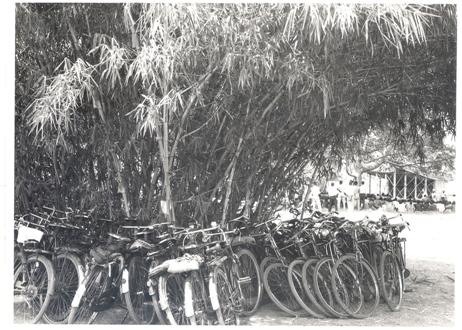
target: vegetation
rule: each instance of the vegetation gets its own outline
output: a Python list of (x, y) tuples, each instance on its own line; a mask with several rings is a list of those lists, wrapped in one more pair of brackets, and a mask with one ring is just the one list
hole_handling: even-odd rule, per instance
[(431, 139), (437, 143), (448, 133), (455, 134), (455, 107), (456, 29), (455, 6), (445, 5), (424, 6), (419, 5), (198, 4), (19, 4), (16, 8), (16, 172), (15, 199), (17, 212), (45, 203), (63, 207), (94, 208), (108, 217), (138, 216), (147, 221), (155, 221), (164, 200), (167, 220), (181, 224), (193, 218), (205, 223), (215, 220), (224, 221), (242, 211), (256, 222), (270, 214), (290, 189), (296, 189), (303, 180), (303, 170), (308, 166), (313, 169), (311, 176), (325, 175), (338, 168), (348, 148), (372, 129), (386, 132), (398, 145)]

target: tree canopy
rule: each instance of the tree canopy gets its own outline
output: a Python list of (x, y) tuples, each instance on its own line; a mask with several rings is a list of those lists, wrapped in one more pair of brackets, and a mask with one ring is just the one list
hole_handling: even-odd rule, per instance
[(182, 224), (191, 217), (205, 223), (215, 220), (223, 221), (240, 211), (258, 222), (274, 209), (289, 189), (294, 189), (303, 179), (304, 167), (312, 166), (314, 176), (324, 175), (338, 168), (346, 149), (372, 129), (380, 129), (400, 144), (427, 139), (440, 142), (447, 133), (455, 134), (456, 19), (454, 6), (448, 5), (316, 4), (18, 4), (16, 8), (16, 163), (15, 184), (16, 209), (20, 211), (42, 203), (83, 208), (98, 207), (99, 212), (111, 217), (138, 215), (147, 221), (155, 221), (163, 199), (168, 220)]

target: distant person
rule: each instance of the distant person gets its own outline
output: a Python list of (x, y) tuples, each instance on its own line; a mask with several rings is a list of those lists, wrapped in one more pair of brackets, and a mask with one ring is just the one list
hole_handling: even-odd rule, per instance
[(347, 205), (347, 197), (345, 191), (345, 186), (346, 186), (342, 180), (339, 181), (339, 185), (337, 188), (338, 192), (337, 203), (337, 209), (340, 210), (340, 208), (346, 209)]
[(428, 195), (426, 190), (424, 189), (422, 193), (422, 201), (425, 202), (430, 202), (430, 199)]
[(431, 196), (431, 198), (433, 202), (437, 202), (438, 198), (438, 196), (436, 190), (433, 190)]
[(353, 181), (350, 181), (348, 185), (348, 186), (345, 187), (345, 192), (347, 203), (348, 209), (350, 212), (354, 210), (354, 190)]
[(357, 181), (354, 181), (353, 186), (353, 206), (358, 210), (360, 210), (360, 188)]
[(328, 206), (329, 211), (330, 213), (335, 206), (336, 211), (338, 210), (337, 207), (337, 201), (338, 191), (335, 182), (331, 181), (330, 183), (329, 181), (326, 189), (328, 196), (329, 201)]
[(319, 198), (320, 193), (320, 189), (317, 183), (318, 182), (313, 182), (310, 192), (310, 197), (313, 211), (322, 211), (320, 197)]
[(441, 194), (440, 199), (442, 203), (446, 203), (447, 201), (447, 196), (444, 190), (443, 190)]

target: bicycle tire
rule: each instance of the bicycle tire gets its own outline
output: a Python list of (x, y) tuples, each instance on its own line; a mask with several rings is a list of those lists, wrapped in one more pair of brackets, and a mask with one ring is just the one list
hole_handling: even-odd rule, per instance
[(159, 298), (161, 306), (166, 315), (170, 325), (185, 325), (190, 323), (184, 312), (184, 280), (181, 273), (167, 273), (160, 276), (159, 281)]
[(68, 324), (72, 324), (76, 323), (83, 324), (91, 324), (97, 316), (98, 312), (93, 311), (90, 306), (99, 299), (101, 295), (105, 292), (109, 285), (110, 280), (108, 272), (106, 268), (99, 266), (95, 266), (90, 272), (84, 280), (85, 284), (85, 290), (82, 296), (78, 307), (71, 307), (70, 313), (68, 319)]
[(333, 268), (331, 278), (331, 283), (336, 301), (349, 316), (354, 317), (361, 309), (364, 299), (360, 283), (357, 275), (347, 263), (340, 262), (336, 262)]
[(311, 258), (306, 260), (302, 268), (302, 284), (306, 294), (309, 296), (315, 310), (327, 317), (332, 316), (321, 304), (318, 300), (316, 293), (314, 289), (314, 279), (313, 279), (315, 267), (319, 260), (319, 258)]
[(218, 297), (219, 303), (219, 307), (216, 311), (217, 320), (220, 325), (240, 325), (240, 319), (235, 307), (239, 302), (234, 301), (235, 297), (235, 294), (233, 294), (233, 289), (226, 273), (220, 266), (214, 268), (213, 273), (213, 282), (216, 286), (216, 290)]
[(380, 297), (379, 289), (377, 279), (373, 270), (369, 263), (364, 258), (359, 258), (353, 254), (346, 254), (338, 259), (335, 264), (333, 274), (331, 279), (333, 287), (335, 285), (336, 277), (339, 268), (345, 266), (348, 271), (354, 273), (360, 289), (358, 293), (362, 296), (360, 305), (355, 308), (350, 305), (344, 304), (339, 295), (338, 290), (334, 290), (334, 294), (338, 303), (341, 305), (347, 314), (354, 318), (362, 319), (371, 316), (376, 309), (379, 303)]
[(71, 308), (71, 304), (79, 285), (83, 279), (83, 266), (79, 257), (71, 253), (65, 252), (57, 255), (53, 262), (55, 270), (56, 282), (54, 293), (49, 305), (43, 316), (43, 320), (47, 323), (52, 324), (60, 324), (67, 323)]
[[(41, 255), (36, 255), (27, 257), (25, 265), (22, 264), (18, 267), (14, 276), (14, 308), (15, 322), (17, 322), (18, 307), (23, 303), (24, 307), (29, 306), (29, 299), (32, 304), (32, 311), (28, 312), (26, 310), (20, 315), (24, 316), (24, 323), (37, 323), (42, 317), (50, 303), (55, 286), (55, 274), (52, 262), (48, 259)], [(22, 270), (26, 265), (27, 269), (27, 272), (33, 271), (35, 273), (44, 271), (47, 277), (43, 279), (43, 284), (44, 286), (46, 281), (46, 290), (44, 299), (40, 299), (44, 303), (38, 302), (38, 306), (34, 306), (34, 301), (35, 301), (40, 290), (36, 287), (41, 283), (34, 284), (36, 283), (31, 280), (32, 276), (31, 272), (27, 281), (20, 278), (23, 275)], [(23, 290), (19, 291), (17, 287), (20, 283), (17, 281), (27, 282), (27, 290)], [(36, 268), (29, 270), (29, 264)], [(42, 278), (38, 278), (38, 282), (42, 282)], [(40, 264), (44, 266), (39, 266)]]
[(288, 314), (297, 317), (307, 315), (307, 312), (300, 306), (295, 298), (291, 293), (290, 287), (288, 282), (287, 271), (288, 267), (280, 263), (273, 263), (266, 268), (263, 277), (263, 281), (265, 289), (269, 297), (276, 306)]
[[(238, 271), (239, 277), (238, 283), (240, 287), (243, 296), (243, 300), (241, 312), (241, 315), (249, 316), (254, 314), (257, 310), (261, 302), (263, 293), (263, 282), (261, 278), (260, 268), (257, 260), (253, 252), (244, 248), (237, 251), (236, 255), (239, 261)], [(250, 283), (243, 283), (243, 277), (246, 281), (250, 281)]]
[(334, 265), (333, 260), (329, 257), (324, 257), (318, 261), (315, 267), (314, 272), (313, 279), (314, 289), (319, 302), (320, 302), (324, 309), (328, 311), (331, 316), (338, 318), (345, 318), (348, 314), (344, 311), (342, 307), (337, 304), (331, 283), (332, 269)]
[(401, 306), (403, 295), (403, 288), (402, 273), (400, 268), (396, 259), (390, 251), (385, 251), (382, 255), (380, 263), (380, 283), (382, 296), (384, 299), (388, 307), (392, 311), (398, 311)]
[(379, 273), (380, 263), (381, 258), (384, 251), (383, 247), (379, 245), (377, 245), (373, 247), (372, 252), (372, 260), (368, 260), (372, 268), (375, 272), (377, 276), (378, 277), (379, 277)]
[[(160, 324), (164, 325), (168, 325), (169, 323), (166, 313), (163, 311), (160, 305), (159, 288), (160, 274), (157, 274), (156, 276), (148, 278), (150, 279), (150, 283), (152, 287), (152, 295), (151, 297), (153, 306), (156, 316), (156, 317)], [(154, 269), (160, 262), (160, 260), (152, 260), (151, 262), (150, 269)]]
[[(185, 299), (186, 300), (186, 291), (189, 284), (191, 291), (191, 297), (189, 297), (193, 300), (189, 303), (193, 308), (194, 315), (189, 317), (190, 323), (192, 325), (207, 325), (211, 324), (210, 320), (208, 319), (207, 314), (208, 309), (207, 294), (204, 283), (198, 271), (192, 271), (190, 275), (186, 280), (185, 285)], [(186, 301), (185, 302), (185, 306), (189, 304)]]
[(280, 260), (277, 258), (273, 256), (269, 256), (264, 258), (263, 259), (260, 263), (259, 268), (260, 266), (260, 274), (264, 274), (265, 271), (268, 266), (272, 263), (280, 263)]
[(288, 269), (287, 273), (289, 285), (292, 293), (302, 308), (306, 310), (309, 315), (316, 318), (324, 318), (323, 314), (318, 312), (315, 308), (308, 306), (308, 304), (312, 306), (313, 304), (311, 300), (311, 297), (307, 295), (304, 289), (302, 282), (302, 268), (305, 263), (306, 259), (296, 259), (290, 263)]
[(133, 256), (130, 260), (128, 265), (129, 283), (129, 291), (124, 294), (125, 303), (129, 314), (132, 320), (137, 324), (153, 324), (156, 318), (156, 314), (149, 295), (147, 284), (149, 269), (143, 261), (142, 256)]

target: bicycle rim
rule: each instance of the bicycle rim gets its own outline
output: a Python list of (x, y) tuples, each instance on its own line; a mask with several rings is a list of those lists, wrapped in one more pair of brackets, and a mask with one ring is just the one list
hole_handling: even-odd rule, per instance
[(314, 289), (314, 280), (313, 278), (314, 274), (314, 270), (319, 260), (318, 258), (313, 258), (307, 260), (303, 265), (301, 273), (302, 275), (302, 284), (306, 294), (310, 299), (313, 305), (313, 309), (318, 312), (323, 314), (326, 316), (331, 316), (331, 314), (321, 305)]
[[(53, 293), (55, 284), (55, 274), (51, 261), (42, 256), (38, 255), (29, 257), (24, 265), (19, 266), (14, 277), (14, 318), (16, 323), (36, 323), (41, 319), (49, 304), (51, 299), (51, 294)], [(22, 272), (25, 268), (25, 273)]]
[(403, 293), (403, 286), (401, 272), (397, 261), (389, 251), (383, 253), (380, 264), (380, 282), (382, 295), (391, 311), (398, 311), (401, 305)]
[(269, 257), (265, 257), (261, 262), (259, 266), (260, 268), (260, 274), (264, 274), (265, 271), (268, 266), (273, 263), (279, 263), (280, 261), (276, 257), (270, 256)]
[(238, 284), (242, 293), (242, 301), (241, 306), (242, 310), (241, 314), (249, 316), (255, 313), (261, 301), (263, 288), (259, 266), (255, 256), (249, 249), (241, 249), (235, 254), (239, 257), (238, 276)]
[(189, 324), (189, 319), (186, 317), (184, 307), (184, 280), (181, 274), (173, 274), (169, 273), (162, 276), (163, 280), (159, 282), (165, 287), (161, 289), (161, 294), (165, 294), (168, 305), (165, 312), (171, 325), (182, 325)]
[(208, 307), (207, 300), (207, 294), (204, 283), (200, 275), (197, 271), (193, 271), (186, 281), (185, 285), (189, 282), (191, 286), (192, 296), (192, 304), (194, 311), (194, 316), (190, 317), (191, 324), (198, 325), (209, 325), (210, 322), (207, 316)]
[(319, 260), (314, 270), (313, 279), (314, 289), (318, 300), (327, 311), (333, 316), (339, 318), (346, 317), (347, 315), (341, 306), (339, 306), (335, 298), (334, 290), (331, 284), (331, 279), (333, 267), (334, 265), (332, 259), (328, 257)]
[(234, 291), (238, 288), (233, 289), (230, 282), (228, 277), (225, 272), (221, 267), (216, 267), (213, 272), (214, 282), (216, 286), (216, 290), (218, 297), (219, 303), (219, 307), (216, 312), (219, 323), (223, 325), (239, 325), (240, 320), (237, 312), (236, 311), (236, 305), (240, 304), (238, 300), (237, 302), (238, 294)]
[(339, 260), (335, 264), (332, 273), (331, 281), (332, 281), (333, 292), (337, 302), (347, 314), (353, 317), (360, 312), (364, 299), (362, 294), (361, 287), (358, 277), (348, 264)]
[(74, 255), (66, 253), (64, 253), (57, 256), (53, 263), (56, 275), (56, 281), (55, 292), (45, 313), (43, 316), (44, 320), (48, 323), (55, 324), (66, 323), (71, 309), (71, 304), (75, 294), (82, 279), (81, 269), (82, 265), (78, 257)]
[(294, 260), (289, 266), (287, 273), (289, 285), (292, 293), (301, 307), (306, 310), (309, 315), (318, 318), (323, 318), (324, 316), (316, 311), (315, 308), (312, 308), (313, 304), (312, 304), (311, 299), (307, 294), (303, 287), (302, 281), (302, 277), (301, 273), (305, 260), (303, 259)]
[(152, 324), (154, 321), (156, 316), (152, 302), (152, 300), (149, 295), (147, 284), (149, 270), (147, 266), (143, 261), (143, 258), (139, 256), (135, 256), (130, 259), (128, 270), (129, 274), (129, 292), (125, 293), (124, 296), (128, 311), (132, 320), (138, 324)]
[(273, 263), (267, 267), (264, 273), (263, 278), (265, 289), (273, 303), (285, 312), (293, 316), (300, 316), (305, 315), (308, 313), (301, 308), (294, 296), (292, 295), (287, 275), (287, 269), (289, 268), (281, 263)]
[(95, 304), (99, 300), (101, 296), (107, 289), (109, 285), (109, 275), (107, 269), (103, 267), (97, 266), (90, 272), (88, 280), (86, 284), (86, 289), (84, 293), (80, 302), (80, 306), (76, 308), (74, 313), (71, 312), (72, 317), (69, 317), (69, 323), (88, 324), (92, 322), (96, 317), (97, 313), (91, 309), (91, 306)]
[(343, 256), (337, 261), (336, 265), (344, 264), (356, 275), (360, 288), (360, 292), (362, 296), (362, 303), (354, 307), (352, 306), (348, 308), (349, 315), (355, 318), (364, 318), (370, 316), (376, 309), (378, 305), (380, 297), (377, 280), (374, 272), (365, 259), (358, 259), (354, 254), (348, 254)]

